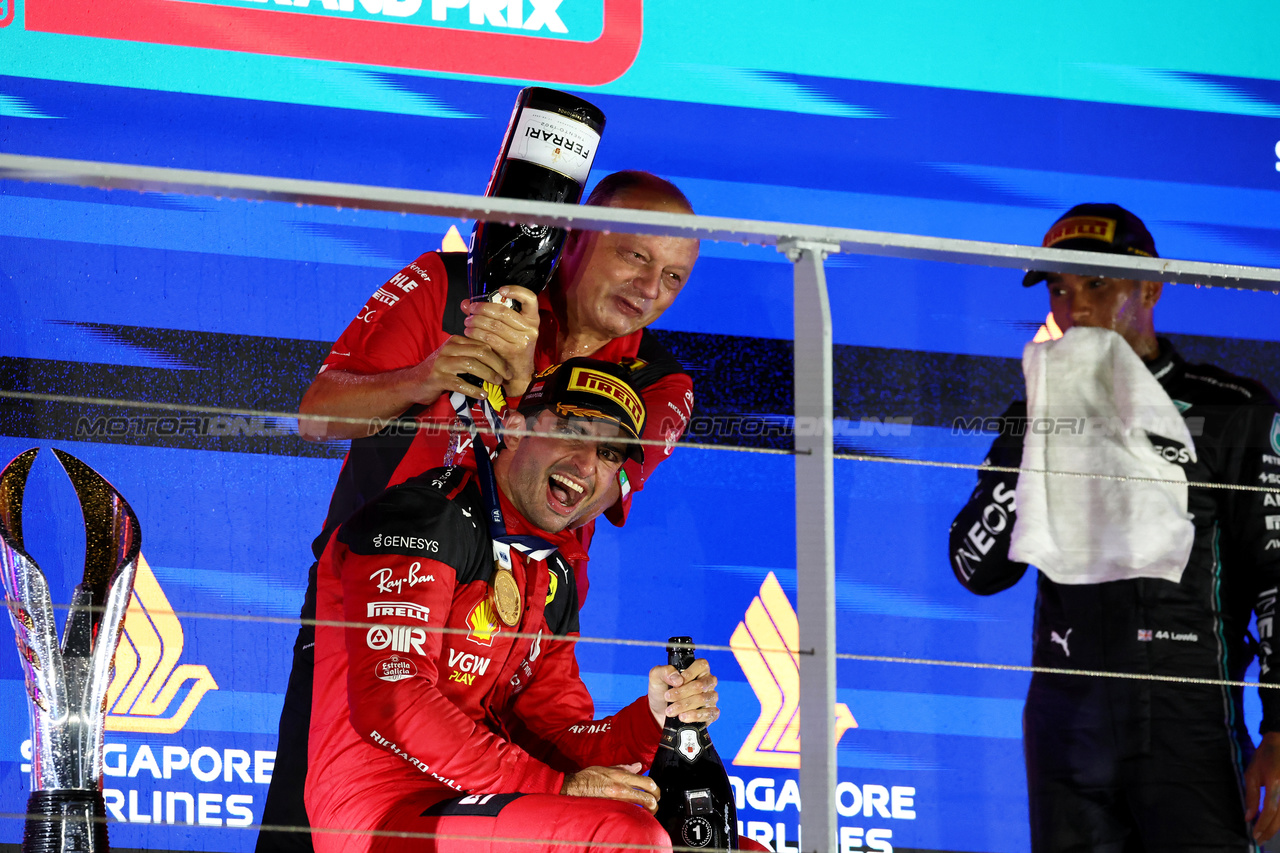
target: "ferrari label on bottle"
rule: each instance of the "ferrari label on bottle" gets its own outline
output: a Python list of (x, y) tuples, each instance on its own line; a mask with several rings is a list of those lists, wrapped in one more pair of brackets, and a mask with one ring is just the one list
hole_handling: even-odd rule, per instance
[(508, 157), (528, 161), (564, 175), (580, 184), (585, 184), (600, 138), (589, 126), (555, 112), (528, 108), (522, 111), (508, 153)]

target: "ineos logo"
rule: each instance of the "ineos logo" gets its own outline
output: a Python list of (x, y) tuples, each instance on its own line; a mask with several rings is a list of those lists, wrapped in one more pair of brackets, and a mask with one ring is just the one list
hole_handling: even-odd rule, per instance
[(1190, 452), (1188, 448), (1182, 447), (1170, 446), (1156, 447), (1157, 452), (1167, 461), (1179, 464), (1185, 464), (1190, 462)]

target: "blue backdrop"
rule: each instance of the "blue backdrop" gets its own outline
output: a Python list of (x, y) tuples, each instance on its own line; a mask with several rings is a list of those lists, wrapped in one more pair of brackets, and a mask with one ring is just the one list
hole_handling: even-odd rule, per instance
[[(482, 192), (518, 86), (541, 81), (573, 89), (601, 106), (609, 120), (592, 180), (618, 168), (645, 168), (679, 183), (702, 213), (1035, 244), (1059, 212), (1079, 201), (1117, 201), (1144, 216), (1163, 256), (1280, 267), (1280, 61), (1266, 39), (1280, 27), (1273, 4), (1237, 3), (1208, 22), (1188, 3), (1078, 4), (1076, 19), (999, 3), (979, 13), (950, 4), (601, 2), (561, 0), (563, 31), (524, 32), (437, 0), (387, 24), (362, 0), (348, 17), (337, 3), (174, 3), (187, 23), (229, 11), (259, 16), (255, 39), (234, 28), (213, 44), (129, 10), (88, 23), (69, 0), (0, 0), (0, 151), (464, 192)], [(127, 687), (109, 722), (106, 789), (119, 847), (249, 851), (270, 775), (278, 713), (309, 556), (345, 448), (302, 443), (287, 420), (193, 414), (145, 423), (138, 409), (0, 400), (0, 458), (34, 447), (61, 446), (109, 477), (140, 514), (146, 561)], [(268, 411), (292, 410), (332, 340), (384, 278), (467, 222), (379, 213), (0, 182), (0, 388)], [(758, 652), (795, 639), (794, 492), (790, 459), (728, 450), (779, 443), (762, 432), (791, 413), (791, 267), (769, 249), (706, 243), (690, 285), (656, 327), (693, 374), (699, 401), (693, 436), (723, 449), (680, 449), (650, 482), (625, 530), (602, 527), (593, 546), (591, 591), (582, 619), (584, 635), (659, 640), (680, 632), (736, 651), (711, 653), (727, 713), (711, 731), (734, 776), (744, 830), (781, 850), (797, 848), (794, 661)], [(997, 414), (1022, 389), (1018, 357), (1049, 311), (1043, 290), (1021, 288), (1012, 271), (850, 256), (829, 261), (841, 446), (887, 460), (836, 463), (839, 651), (1028, 664), (1033, 581), (986, 600), (965, 593), (946, 564), (947, 526), (973, 485), (971, 472), (893, 465), (893, 458), (980, 462), (990, 438), (954, 434), (955, 418)], [(1025, 675), (921, 666), (841, 663), (840, 820), (845, 850), (1013, 851), (1027, 847), (1019, 720)], [(1280, 389), (1280, 296), (1170, 285), (1155, 316), (1190, 360), (1212, 361)], [(27, 541), (65, 602), (81, 565), (83, 539), (72, 492), (46, 453), (31, 477)], [(433, 44), (515, 45), (534, 58), (523, 76), (460, 47), (410, 66), (339, 54), (342, 29), (290, 36), (300, 15), (332, 29), (362, 23), (411, 28)], [(0, 812), (21, 812), (27, 790), (25, 692), (15, 654), (0, 655)], [(603, 713), (639, 694), (660, 651), (588, 643), (578, 657)], [(22, 825), (0, 821), (0, 841), (17, 841)]]

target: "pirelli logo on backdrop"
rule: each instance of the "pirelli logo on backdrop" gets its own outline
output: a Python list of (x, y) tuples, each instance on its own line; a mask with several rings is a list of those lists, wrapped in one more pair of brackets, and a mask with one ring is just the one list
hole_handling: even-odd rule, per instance
[(634, 432), (639, 433), (644, 416), (644, 407), (639, 395), (627, 384), (606, 373), (589, 368), (573, 368), (568, 385), (569, 390), (583, 391), (607, 397), (620, 404), (627, 412), (631, 419), (631, 426)]
[[(796, 612), (771, 571), (730, 639), (730, 646), (761, 706), (760, 716), (746, 737), (732, 763), (738, 765), (794, 769), (800, 766), (798, 621)], [(857, 727), (857, 723), (847, 704), (837, 703), (834, 710), (836, 720), (835, 735), (837, 743), (848, 729)]]
[(1065, 219), (1058, 223), (1044, 236), (1043, 247), (1051, 247), (1064, 240), (1079, 238), (1087, 238), (1109, 243), (1114, 241), (1116, 221), (1105, 217), (1079, 216)]
[(130, 604), (125, 617), (123, 635), (114, 659), (114, 675), (108, 690), (106, 730), (172, 735), (182, 729), (207, 692), (219, 687), (205, 665), (179, 663), (184, 647), (183, 628), (149, 564), (140, 556)]

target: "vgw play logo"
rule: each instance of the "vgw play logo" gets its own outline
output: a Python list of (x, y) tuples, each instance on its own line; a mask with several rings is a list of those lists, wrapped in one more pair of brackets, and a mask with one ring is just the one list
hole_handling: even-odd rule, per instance
[[(114, 676), (108, 690), (106, 730), (158, 734), (174, 734), (182, 729), (206, 693), (219, 687), (205, 665), (179, 663), (184, 647), (183, 628), (149, 564), (140, 556), (132, 597), (126, 614), (123, 635), (114, 660)], [(174, 701), (185, 691), (180, 701)]]
[[(643, 30), (643, 0), (180, 0), (138, 0), (112, 5), (107, 15), (100, 0), (26, 0), (25, 25), (26, 30), (355, 63), (583, 86), (607, 84), (625, 73), (638, 55)], [(1, 7), (16, 0), (0, 0)]]
[[(730, 647), (762, 707), (760, 715), (733, 761), (735, 765), (795, 769), (800, 766), (798, 619), (795, 611), (774, 575), (771, 571), (730, 639)], [(847, 704), (838, 703), (835, 708), (837, 743), (847, 730), (858, 725)]]

